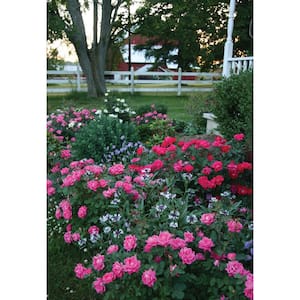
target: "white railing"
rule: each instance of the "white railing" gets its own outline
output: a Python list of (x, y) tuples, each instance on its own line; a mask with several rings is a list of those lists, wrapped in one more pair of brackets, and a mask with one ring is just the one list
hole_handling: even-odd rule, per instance
[[(182, 72), (180, 67), (177, 72), (142, 72), (134, 71), (132, 67), (131, 71), (105, 71), (106, 82), (110, 91), (129, 92), (133, 94), (135, 92), (176, 92), (179, 96), (185, 92), (195, 92), (212, 91), (214, 83), (221, 80), (221, 73), (214, 72), (210, 73), (200, 72)], [(86, 81), (83, 76), (82, 72), (79, 68), (75, 71), (47, 71), (47, 93), (65, 93), (73, 90), (80, 91), (86, 91)], [(59, 85), (69, 85), (69, 87), (59, 87)], [(51, 85), (51, 84), (58, 85), (57, 87)]]
[(229, 66), (229, 70), (230, 74), (239, 74), (240, 72), (249, 70), (253, 69), (253, 64), (254, 60), (253, 56), (249, 57), (237, 57), (229, 58), (228, 60)]

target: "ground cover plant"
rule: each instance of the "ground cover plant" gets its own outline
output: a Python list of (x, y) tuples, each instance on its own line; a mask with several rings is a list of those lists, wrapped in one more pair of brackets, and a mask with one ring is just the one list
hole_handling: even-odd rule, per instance
[[(216, 135), (211, 141), (199, 138), (191, 138), (183, 141), (173, 136), (165, 136), (160, 143), (149, 146), (138, 144), (125, 162), (120, 159), (98, 163), (91, 157), (75, 157), (73, 152), (74, 136), (101, 115), (95, 110), (61, 112), (48, 116), (48, 176), (47, 183), (48, 205), (48, 231), (49, 247), (52, 251), (48, 281), (49, 299), (228, 299), (253, 299), (253, 250), (252, 181), (252, 164), (245, 159), (245, 134), (237, 132), (228, 140)], [(65, 247), (61, 247), (67, 264), (62, 266), (53, 252), (63, 242)], [(57, 283), (54, 268), (61, 266), (68, 275), (72, 269), (73, 277), (69, 278), (58, 272), (61, 281)]]

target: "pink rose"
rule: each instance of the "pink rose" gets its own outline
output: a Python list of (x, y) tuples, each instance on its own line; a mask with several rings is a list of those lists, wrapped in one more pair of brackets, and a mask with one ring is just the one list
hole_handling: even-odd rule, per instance
[(87, 187), (91, 190), (96, 192), (99, 187), (99, 182), (96, 180), (91, 180), (87, 182)]
[(199, 248), (205, 251), (211, 251), (211, 249), (214, 245), (213, 241), (210, 238), (204, 237), (199, 241), (198, 246)]
[(106, 288), (102, 278), (98, 278), (93, 282), (93, 286), (97, 293), (99, 294), (103, 294), (106, 290)]
[(78, 217), (82, 219), (85, 218), (85, 217), (87, 213), (87, 207), (85, 206), (81, 206), (78, 211)]
[(115, 188), (109, 188), (109, 189), (102, 192), (103, 196), (106, 198), (110, 198), (115, 194), (116, 190)]
[(125, 168), (124, 165), (120, 164), (116, 164), (112, 166), (109, 169), (109, 174), (113, 175), (113, 176), (122, 174), (123, 173)]
[(242, 141), (244, 138), (244, 134), (242, 133), (238, 134), (236, 134), (234, 135), (234, 139), (237, 141)]
[(247, 278), (245, 284), (244, 294), (248, 299), (252, 300), (253, 298), (253, 275), (250, 273), (249, 273), (246, 278)]
[(88, 230), (88, 233), (91, 234), (98, 234), (99, 232), (99, 228), (95, 225), (91, 226), (90, 226)]
[(117, 278), (121, 278), (123, 276), (124, 272), (124, 265), (122, 263), (118, 262), (114, 262), (113, 267), (112, 265), (112, 270), (116, 277)]
[(62, 168), (60, 172), (61, 172), (62, 175), (67, 175), (69, 172), (69, 168), (65, 167), (66, 168)]
[(172, 249), (177, 250), (175, 249), (180, 249), (186, 247), (186, 241), (183, 239), (176, 237), (178, 238), (174, 238), (170, 239), (169, 244)]
[(227, 223), (229, 233), (230, 232), (240, 232), (242, 230), (243, 226), (240, 222), (232, 220), (229, 220)]
[(195, 260), (195, 253), (191, 248), (186, 247), (182, 248), (179, 252), (179, 256), (184, 264), (192, 264)]
[(167, 231), (163, 231), (165, 232), (160, 232), (159, 236), (158, 237), (158, 245), (161, 246), (165, 247), (168, 246), (170, 239), (171, 241), (172, 235), (172, 234)]
[(136, 244), (137, 239), (135, 235), (127, 235), (124, 240), (123, 246), (126, 251), (130, 251), (136, 248), (137, 244), (137, 242)]
[(52, 186), (51, 187), (47, 187), (47, 195), (50, 196), (54, 195), (56, 193), (56, 189)]
[(56, 219), (60, 219), (62, 216), (62, 214), (60, 208), (57, 208), (55, 214)]
[(205, 258), (203, 254), (201, 253), (196, 253), (195, 258), (195, 260), (200, 260), (201, 261), (205, 260)]
[(69, 231), (65, 233), (64, 236), (64, 241), (69, 244), (72, 242), (72, 233)]
[(229, 277), (233, 277), (234, 275), (238, 274), (242, 275), (244, 271), (244, 267), (243, 266), (240, 262), (236, 261), (231, 261), (227, 263), (225, 271), (226, 270), (227, 272)]
[(103, 270), (105, 266), (104, 262), (105, 258), (104, 255), (101, 255), (99, 254), (93, 257), (93, 268), (98, 271)]
[(157, 279), (156, 276), (156, 272), (154, 270), (150, 269), (146, 270), (145, 270), (142, 275), (142, 280), (143, 284), (148, 286), (151, 287), (153, 286)]
[(104, 284), (106, 284), (110, 283), (116, 279), (116, 277), (114, 273), (112, 272), (108, 272), (104, 274), (102, 278)]
[(75, 274), (77, 278), (82, 279), (86, 276), (90, 274), (91, 274), (92, 271), (91, 268), (86, 268), (81, 264), (77, 264), (74, 269)]
[(75, 242), (80, 240), (80, 234), (75, 232), (75, 233), (72, 234), (72, 240), (75, 241)]
[(221, 171), (223, 167), (223, 165), (221, 161), (215, 161), (211, 166), (214, 170), (216, 172)]
[(118, 245), (110, 245), (107, 250), (107, 254), (111, 254), (117, 252), (119, 249)]
[(195, 238), (193, 234), (194, 233), (188, 232), (184, 232), (184, 239), (187, 243), (192, 242), (193, 242)]
[(228, 253), (227, 256), (228, 260), (232, 260), (230, 261), (235, 260), (236, 257), (236, 253)]
[(215, 216), (215, 213), (206, 213), (202, 215), (201, 218), (201, 222), (204, 224), (209, 226), (210, 225), (213, 223), (214, 223), (215, 219), (214, 220)]
[(156, 235), (152, 235), (154, 236), (148, 237), (147, 241), (146, 239), (146, 244), (144, 248), (144, 252), (150, 252), (152, 248), (158, 246), (159, 242), (158, 243), (159, 237)]
[(137, 259), (136, 255), (134, 256), (133, 256), (125, 258), (124, 263), (124, 271), (128, 273), (128, 274), (132, 274), (139, 271), (141, 265), (141, 261)]
[(70, 150), (62, 149), (60, 155), (61, 153), (61, 158), (65, 159), (69, 159), (71, 156), (71, 151)]

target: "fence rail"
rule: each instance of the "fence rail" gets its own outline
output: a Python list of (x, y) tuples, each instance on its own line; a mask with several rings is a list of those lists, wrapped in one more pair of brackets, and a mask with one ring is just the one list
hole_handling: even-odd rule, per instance
[[(134, 71), (132, 67), (131, 71), (106, 71), (105, 73), (106, 83), (110, 85), (109, 89), (112, 91), (127, 92), (134, 94), (134, 92), (176, 92), (178, 96), (185, 92), (191, 92), (212, 91), (214, 83), (220, 81), (222, 77), (221, 73), (214, 72), (210, 73), (206, 72), (182, 72), (180, 67), (177, 72), (144, 72)], [(47, 93), (65, 93), (73, 90), (80, 91), (86, 91), (86, 80), (81, 70), (78, 67), (76, 71), (47, 71)], [(63, 87), (59, 85), (69, 85), (69, 87)]]

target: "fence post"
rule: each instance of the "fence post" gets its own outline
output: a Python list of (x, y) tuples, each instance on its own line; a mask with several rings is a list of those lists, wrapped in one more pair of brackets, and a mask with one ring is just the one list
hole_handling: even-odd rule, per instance
[(182, 71), (181, 67), (179, 67), (178, 72), (178, 87), (177, 96), (180, 96), (181, 94), (181, 87), (182, 75)]
[(80, 71), (78, 63), (77, 66), (76, 72), (77, 80), (77, 91), (79, 92), (81, 87), (80, 86)]
[(134, 92), (134, 69), (132, 66), (130, 70), (131, 74), (130, 72), (131, 86), (131, 94), (135, 93)]

